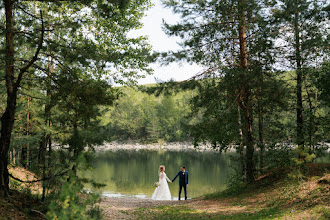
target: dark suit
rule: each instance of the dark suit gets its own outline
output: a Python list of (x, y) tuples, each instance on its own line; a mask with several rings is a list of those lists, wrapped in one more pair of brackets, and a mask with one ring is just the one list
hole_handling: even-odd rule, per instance
[(173, 183), (178, 176), (179, 176), (179, 197), (178, 195), (179, 200), (180, 200), (182, 189), (183, 187), (185, 194), (185, 200), (187, 200), (187, 191), (186, 186), (188, 183), (188, 171), (179, 171), (175, 177), (174, 177), (172, 181)]

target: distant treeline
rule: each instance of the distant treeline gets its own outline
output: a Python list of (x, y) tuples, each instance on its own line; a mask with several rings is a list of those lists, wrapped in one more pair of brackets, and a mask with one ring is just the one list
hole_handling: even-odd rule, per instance
[[(239, 145), (241, 140), (239, 134), (242, 124), (241, 113), (231, 101), (236, 99), (219, 88), (222, 82), (217, 79), (209, 79), (187, 82), (172, 82), (155, 85), (147, 85), (138, 87), (120, 87), (118, 91), (122, 94), (113, 106), (102, 107), (101, 124), (106, 127), (110, 140), (121, 141), (149, 142), (165, 142), (190, 141), (196, 144), (203, 142), (212, 143), (214, 147), (220, 147), (223, 151), (232, 145)], [(254, 132), (257, 137), (262, 135), (263, 144), (272, 145), (278, 143), (294, 144), (296, 138), (295, 129), (296, 125), (295, 116), (295, 84), (294, 72), (270, 73), (263, 83), (263, 94), (256, 93), (254, 117)], [(312, 79), (305, 79), (308, 84), (302, 95), (306, 101), (304, 104), (306, 125), (304, 132), (306, 141), (313, 148), (321, 142), (330, 140), (328, 123), (329, 107), (318, 92), (317, 83)], [(320, 102), (316, 107), (315, 101)], [(261, 121), (260, 113), (263, 117)]]
[(125, 87), (121, 87), (120, 90), (122, 94), (118, 101), (113, 106), (103, 107), (104, 112), (101, 117), (102, 124), (107, 126), (111, 141), (112, 140), (120, 141), (155, 142), (166, 142), (187, 141), (191, 141), (192, 137), (189, 131), (189, 125), (192, 123), (193, 119), (188, 117), (190, 111), (191, 112), (189, 104), (192, 98), (196, 95), (196, 91), (192, 90), (180, 92), (175, 94), (155, 96), (155, 95), (140, 91), (138, 88)]

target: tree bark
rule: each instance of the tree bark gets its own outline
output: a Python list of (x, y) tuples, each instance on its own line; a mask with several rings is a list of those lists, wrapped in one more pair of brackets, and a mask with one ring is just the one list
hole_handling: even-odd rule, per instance
[(240, 141), (239, 148), (238, 152), (239, 151), (241, 167), (242, 181), (245, 182), (246, 180), (246, 170), (245, 166), (244, 151), (244, 140), (242, 128), (241, 117), (240, 108), (238, 105), (238, 119), (239, 133)]
[(5, 78), (7, 93), (7, 105), (4, 113), (1, 118), (1, 122), (0, 153), (0, 182), (1, 180), (0, 191), (5, 197), (8, 196), (9, 190), (9, 175), (7, 167), (8, 165), (8, 152), (10, 144), (11, 134), (14, 122), (14, 117), (16, 108), (17, 92), (17, 88), (15, 84), (14, 67), (14, 36), (13, 13), (13, 0), (4, 0), (6, 23), (5, 21), (6, 26), (5, 35), (6, 35), (5, 46), (5, 62), (6, 66), (5, 73)]
[(16, 151), (14, 147), (13, 150), (13, 165), (16, 165)]
[[(51, 57), (50, 59), (50, 63), (48, 66), (48, 70), (46, 83), (47, 97), (47, 102), (45, 106), (45, 112), (46, 118), (45, 122), (47, 126), (51, 127), (51, 111), (52, 107), (51, 102), (51, 88), (50, 90), (51, 84), (51, 77), (53, 70), (53, 61)], [(43, 146), (42, 145), (43, 159), (43, 179), (46, 179), (46, 153), (47, 145), (49, 146), (48, 157), (48, 162), (47, 160), (48, 168), (49, 175), (50, 177), (51, 157), (51, 144), (52, 146), (51, 138), (51, 134), (45, 134), (44, 136), (44, 140), (42, 140)], [(46, 189), (47, 182), (48, 184), (48, 180), (43, 180), (42, 203), (45, 199)]]
[(317, 104), (318, 97), (318, 93), (316, 90), (315, 95), (315, 104), (313, 116), (313, 125), (312, 130), (313, 128), (312, 144), (313, 150), (315, 150), (315, 137), (316, 125), (315, 120), (316, 116), (316, 112), (318, 108), (318, 102)]
[(243, 1), (239, 1), (238, 7), (240, 11), (239, 16), (239, 34), (240, 56), (240, 66), (243, 73), (243, 80), (240, 86), (241, 88), (241, 101), (240, 106), (244, 113), (246, 141), (246, 167), (247, 181), (251, 183), (254, 181), (254, 173), (255, 169), (254, 158), (254, 143), (252, 130), (253, 122), (252, 110), (251, 97), (251, 91), (249, 83), (248, 74), (248, 56), (247, 47), (246, 26), (246, 1), (242, 0)]
[[(27, 115), (26, 133), (27, 137), (29, 134), (30, 126), (29, 122), (30, 124), (30, 112), (29, 114), (30, 97), (28, 97), (27, 110), (28, 110)], [(28, 169), (29, 165), (29, 156), (30, 152), (29, 148), (29, 144), (27, 142), (26, 147), (26, 161), (25, 168)]]
[[(296, 96), (297, 100), (296, 106), (297, 128), (296, 132), (297, 134), (297, 140), (296, 142), (300, 149), (304, 151), (304, 136), (303, 111), (302, 90), (302, 79), (303, 75), (302, 68), (302, 61), (301, 54), (300, 50), (301, 50), (300, 40), (299, 19), (299, 12), (297, 11), (295, 12), (294, 23), (294, 27), (295, 49), (295, 55), (297, 80), (296, 91)], [(301, 155), (298, 156), (301, 158)]]
[(263, 83), (263, 74), (261, 70), (260, 75), (258, 101), (258, 130), (259, 140), (260, 158), (259, 157), (260, 165), (260, 172), (263, 173), (264, 167), (264, 158), (265, 150), (263, 132), (263, 120), (264, 122), (263, 113), (263, 99), (262, 97), (263, 93), (262, 89)]

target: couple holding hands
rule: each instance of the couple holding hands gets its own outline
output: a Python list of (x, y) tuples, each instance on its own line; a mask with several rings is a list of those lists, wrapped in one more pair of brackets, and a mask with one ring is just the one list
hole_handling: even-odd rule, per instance
[(185, 166), (181, 166), (180, 170), (177, 174), (172, 180), (172, 182), (166, 175), (165, 171), (165, 167), (166, 166), (162, 165), (159, 168), (159, 182), (155, 183), (157, 187), (154, 192), (152, 196), (153, 201), (154, 200), (171, 200), (171, 195), (167, 181), (173, 183), (178, 176), (179, 178), (179, 195), (178, 199), (180, 200), (182, 189), (183, 187), (185, 195), (185, 200), (187, 200), (187, 196), (188, 176), (188, 171), (185, 170)]

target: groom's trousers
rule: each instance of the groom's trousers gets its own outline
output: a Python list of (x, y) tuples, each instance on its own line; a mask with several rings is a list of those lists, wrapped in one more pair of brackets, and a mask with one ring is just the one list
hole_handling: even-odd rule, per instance
[(185, 200), (187, 200), (187, 191), (186, 184), (180, 184), (179, 187), (179, 194), (178, 198), (180, 201), (182, 189), (183, 187), (185, 195)]

